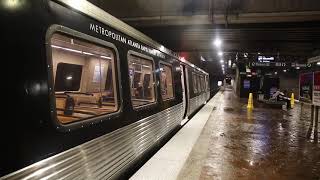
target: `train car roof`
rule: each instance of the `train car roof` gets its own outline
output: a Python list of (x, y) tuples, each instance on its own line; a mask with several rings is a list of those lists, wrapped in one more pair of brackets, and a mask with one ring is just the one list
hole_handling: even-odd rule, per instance
[(177, 59), (181, 62), (186, 64), (206, 74), (209, 74), (203, 70), (195, 65), (185, 60), (181, 60), (178, 55), (169, 49), (166, 48), (162, 45), (152, 39), (141, 32), (130, 26), (124, 22), (108, 13), (96, 6), (89, 2), (85, 0), (51, 0), (61, 3), (65, 5), (81, 12), (111, 27), (132, 37), (160, 51)]

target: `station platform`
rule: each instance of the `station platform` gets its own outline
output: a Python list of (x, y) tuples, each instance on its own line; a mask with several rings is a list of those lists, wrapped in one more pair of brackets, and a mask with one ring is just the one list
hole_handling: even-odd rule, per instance
[(142, 167), (131, 177), (131, 180), (174, 179), (320, 179), (320, 145), (313, 140), (306, 137), (310, 122), (310, 108), (296, 104), (294, 108), (287, 111), (280, 109), (272, 109), (258, 106), (251, 111), (247, 110), (245, 101), (235, 97), (232, 91), (227, 90), (218, 92), (169, 142), (164, 146)]

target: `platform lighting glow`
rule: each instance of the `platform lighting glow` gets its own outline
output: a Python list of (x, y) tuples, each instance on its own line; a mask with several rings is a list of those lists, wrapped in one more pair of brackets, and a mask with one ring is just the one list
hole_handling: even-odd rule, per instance
[(22, 6), (25, 2), (25, 0), (3, 0), (3, 2), (2, 2), (5, 8), (6, 7), (8, 9), (15, 10), (21, 8)]
[(214, 45), (219, 48), (220, 46), (221, 48), (222, 43), (221, 39), (217, 38), (216, 40), (215, 38)]
[(285, 70), (284, 68), (283, 72), (287, 72), (286, 68)]
[(221, 65), (224, 69), (225, 65), (224, 64)]
[(279, 73), (277, 71), (273, 73), (276, 75)]
[(222, 60), (220, 60), (221, 65), (224, 61)]
[(232, 63), (230, 59), (228, 62), (228, 66), (231, 67)]
[(301, 69), (299, 68), (301, 67), (296, 67), (297, 70)]
[(315, 63), (318, 65), (316, 66), (320, 66), (320, 62)]
[(221, 52), (220, 50), (218, 53), (219, 56), (222, 56), (223, 54), (222, 50)]

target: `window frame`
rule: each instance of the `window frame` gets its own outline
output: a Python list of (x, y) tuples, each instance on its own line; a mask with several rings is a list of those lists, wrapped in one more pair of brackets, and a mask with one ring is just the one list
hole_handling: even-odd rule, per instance
[[(130, 96), (131, 106), (133, 109), (134, 110), (138, 111), (143, 109), (152, 107), (158, 104), (158, 92), (157, 87), (158, 81), (156, 75), (155, 61), (154, 60), (151, 56), (146, 55), (132, 50), (129, 50), (127, 54), (127, 58), (128, 70), (127, 68), (128, 74), (128, 80), (130, 92)], [(130, 56), (136, 56), (139, 58), (148, 60), (152, 61), (152, 71), (154, 82), (154, 102), (149, 103), (138, 106), (134, 106), (132, 102), (132, 90), (130, 86), (130, 82), (129, 67), (129, 62)]]
[[(112, 117), (119, 116), (120, 113), (123, 112), (123, 98), (121, 79), (120, 62), (119, 53), (117, 47), (112, 43), (107, 41), (75, 30), (61, 25), (54, 24), (50, 26), (47, 30), (46, 35), (46, 60), (47, 64), (48, 84), (49, 97), (50, 107), (50, 112), (51, 120), (56, 129), (63, 132), (69, 132), (76, 129), (83, 128), (87, 127), (94, 124), (101, 123), (108, 120)], [(76, 38), (80, 40), (106, 48), (112, 51), (114, 56), (113, 64), (113, 73), (112, 71), (113, 79), (114, 93), (115, 101), (117, 109), (116, 111), (100, 115), (82, 119), (68, 124), (64, 124), (59, 121), (57, 117), (55, 92), (54, 85), (53, 64), (52, 53), (51, 40), (54, 34), (58, 34), (56, 33)]]
[[(168, 99), (163, 99), (163, 97), (161, 93), (160, 94), (163, 102), (170, 101), (175, 99), (175, 89), (174, 80), (174, 76), (173, 65), (167, 62), (160, 60), (159, 63), (159, 69), (160, 71), (160, 67), (161, 63), (163, 65), (169, 66), (171, 70), (172, 81), (172, 85), (173, 97), (167, 98)], [(161, 75), (158, 77), (160, 77), (159, 81), (160, 89), (161, 91)]]

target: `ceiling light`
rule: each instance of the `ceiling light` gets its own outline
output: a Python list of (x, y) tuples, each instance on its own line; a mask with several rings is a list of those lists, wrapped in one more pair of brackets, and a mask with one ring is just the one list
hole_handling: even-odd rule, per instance
[(222, 50), (221, 52), (220, 50), (218, 53), (219, 56), (222, 56), (223, 54)]
[(299, 68), (301, 67), (296, 67), (297, 70), (301, 69)]
[(86, 52), (82, 52), (84, 53), (82, 54), (89, 55), (93, 56), (94, 54)]
[(111, 57), (103, 56), (99, 56), (102, 58), (107, 59), (111, 59)]
[(222, 60), (220, 60), (221, 65), (224, 61)]
[(68, 80), (72, 80), (73, 77), (71, 76), (67, 76), (66, 79)]
[(320, 62), (317, 62), (317, 65), (320, 66)]
[(218, 37), (216, 40), (215, 38), (214, 45), (219, 48), (220, 47), (221, 47), (222, 42)]
[(283, 72), (287, 72), (286, 68), (285, 70), (284, 68)]

